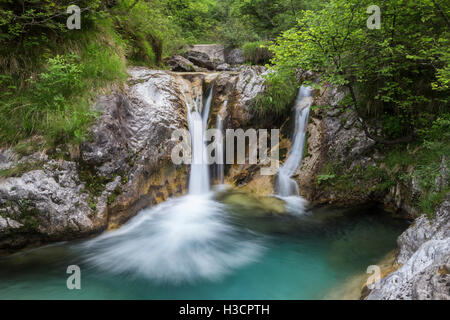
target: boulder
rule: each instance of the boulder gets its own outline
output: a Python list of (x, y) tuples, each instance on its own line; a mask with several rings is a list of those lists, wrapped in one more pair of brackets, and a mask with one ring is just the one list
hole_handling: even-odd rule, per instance
[(189, 72), (196, 71), (196, 68), (191, 61), (179, 55), (175, 55), (168, 59), (165, 63), (170, 67), (171, 71), (182, 72)]
[(102, 229), (106, 223), (106, 216), (101, 213), (96, 216), (93, 209), (89, 206), (88, 195), (84, 192), (85, 184), (79, 179), (76, 164), (72, 162), (50, 160), (42, 170), (36, 170), (28, 172), (19, 177), (7, 178), (0, 182), (0, 213), (7, 222), (7, 227), (3, 221), (0, 236), (0, 250), (19, 248), (26, 245), (37, 235), (41, 238), (54, 241), (69, 238), (79, 237)]
[(226, 56), (226, 62), (231, 65), (239, 65), (244, 63), (244, 58), (242, 49), (238, 48), (231, 50)]
[(371, 291), (367, 298), (370, 300), (389, 300), (393, 299), (412, 300), (427, 300), (431, 299), (442, 300), (450, 300), (450, 208), (450, 193), (445, 200), (436, 211), (432, 220), (425, 216), (419, 217), (398, 239), (398, 243), (400, 250), (396, 263), (403, 264), (399, 269), (386, 277), (380, 280), (377, 287)]
[(232, 71), (235, 69), (229, 65), (230, 64), (224, 63), (219, 65), (216, 68), (217, 71)]
[(421, 245), (419, 248), (403, 266), (399, 269), (380, 281), (379, 287), (372, 290), (366, 300), (450, 300), (450, 294), (449, 290), (450, 282), (450, 278), (449, 274), (450, 268), (450, 237), (443, 240), (430, 240)]
[(413, 225), (400, 235), (397, 241), (400, 251), (397, 258), (397, 263), (402, 264), (406, 263), (419, 248), (426, 242), (430, 240), (442, 240), (450, 237), (450, 194), (447, 198), (439, 207), (435, 212), (432, 219), (425, 215), (420, 216), (414, 221)]
[(195, 65), (210, 70), (214, 70), (216, 65), (210, 58), (207, 53), (196, 51), (188, 51), (182, 56), (188, 60), (192, 62)]
[(225, 53), (224, 55), (225, 50), (223, 45), (219, 44), (198, 44), (193, 46), (188, 50), (192, 51), (199, 52), (203, 53), (207, 55), (210, 61), (211, 61), (216, 65), (220, 65), (225, 63)]

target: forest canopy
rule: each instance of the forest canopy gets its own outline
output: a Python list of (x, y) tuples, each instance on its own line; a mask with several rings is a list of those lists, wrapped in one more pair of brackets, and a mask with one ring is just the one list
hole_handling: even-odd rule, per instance
[[(261, 115), (285, 116), (294, 98), (298, 82), (295, 74), (300, 70), (309, 70), (320, 74), (320, 81), (346, 87), (349, 91), (349, 100), (362, 119), (381, 121), (382, 134), (378, 135), (363, 122), (368, 134), (379, 142), (399, 142), (411, 140), (421, 129), (434, 121), (437, 114), (448, 114), (449, 72), (449, 2), (441, 0), (388, 0), (379, 2), (381, 24), (379, 29), (370, 29), (366, 26), (369, 15), (367, 9), (373, 2), (362, 0), (92, 0), (62, 1), (39, 0), (0, 0), (0, 104), (3, 127), (0, 133), (3, 142), (13, 143), (36, 133), (45, 133), (52, 143), (83, 140), (85, 128), (95, 116), (89, 110), (89, 105), (97, 90), (113, 83), (121, 83), (126, 77), (127, 65), (142, 65), (164, 69), (163, 60), (186, 49), (188, 45), (198, 43), (222, 43), (228, 48), (242, 47), (248, 64), (266, 64), (276, 71), (266, 78), (267, 93), (257, 99), (254, 110)], [(81, 30), (69, 30), (66, 25), (68, 5), (79, 5), (81, 12)]]

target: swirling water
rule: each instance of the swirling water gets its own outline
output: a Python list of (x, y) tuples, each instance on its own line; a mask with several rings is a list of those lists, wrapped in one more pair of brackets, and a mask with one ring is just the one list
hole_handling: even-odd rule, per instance
[[(300, 214), (289, 214), (274, 215), (256, 211), (248, 212), (231, 207), (216, 199), (216, 194), (212, 193), (205, 196), (192, 195), (170, 200), (152, 208), (144, 210), (120, 229), (107, 232), (93, 239), (56, 244), (22, 252), (0, 259), (0, 299), (222, 299), (320, 299), (355, 275), (364, 273), (369, 265), (376, 263), (396, 245), (396, 238), (406, 226), (403, 221), (394, 219), (376, 208), (356, 208), (347, 210), (326, 208), (311, 208)], [(81, 290), (67, 290), (66, 281), (69, 276), (66, 272), (68, 265), (78, 265), (81, 270)]]

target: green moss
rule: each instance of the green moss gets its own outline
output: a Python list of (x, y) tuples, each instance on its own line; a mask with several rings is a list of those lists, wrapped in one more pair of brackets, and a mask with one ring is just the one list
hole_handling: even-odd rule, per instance
[[(443, 186), (435, 182), (440, 180), (443, 169), (449, 173), (450, 167), (450, 139), (444, 132), (440, 140), (422, 140), (418, 139), (408, 145), (399, 145), (391, 147), (383, 146), (378, 146), (378, 152), (384, 155), (384, 159), (377, 161), (377, 165), (364, 168), (357, 166), (350, 170), (350, 163), (327, 163), (317, 177), (316, 182), (322, 189), (343, 192), (356, 192), (362, 194), (367, 194), (373, 191), (383, 193), (389, 192), (390, 188), (399, 183), (407, 187), (411, 185), (412, 181), (419, 186), (420, 194), (416, 197), (408, 200), (410, 204), (431, 217), (437, 207), (441, 204), (450, 188), (447, 184)], [(349, 143), (349, 148), (354, 144), (352, 139)]]
[(95, 169), (87, 164), (83, 163), (79, 167), (79, 177), (81, 181), (85, 183), (84, 190), (88, 195), (87, 201), (90, 208), (95, 212), (97, 211), (96, 205), (98, 197), (102, 194), (106, 187), (106, 184), (112, 180), (102, 176), (99, 176)]
[(116, 187), (112, 193), (108, 196), (107, 203), (109, 205), (113, 204), (117, 197), (118, 196), (121, 194), (122, 194), (122, 189), (119, 185), (118, 187)]

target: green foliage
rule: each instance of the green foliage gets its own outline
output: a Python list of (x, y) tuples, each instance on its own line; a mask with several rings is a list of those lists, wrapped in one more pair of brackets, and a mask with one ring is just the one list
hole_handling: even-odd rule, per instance
[(267, 47), (268, 43), (263, 41), (256, 41), (254, 42), (248, 42), (244, 44), (242, 48), (243, 50), (243, 54), (245, 61), (255, 65), (263, 65), (268, 64), (273, 56), (271, 52)]
[(57, 34), (64, 34), (69, 32), (66, 26), (66, 20), (68, 16), (66, 12), (69, 5), (75, 4), (83, 9), (83, 17), (85, 22), (89, 21), (93, 18), (93, 14), (104, 5), (101, 0), (76, 0), (78, 1), (62, 0), (55, 1), (47, 0), (22, 0), (20, 1), (0, 0), (0, 43), (4, 44), (13, 41), (18, 41), (27, 48), (30, 49), (50, 40), (48, 36), (50, 33)]
[(248, 28), (248, 26), (240, 18), (236, 17), (232, 17), (227, 19), (216, 27), (216, 36), (212, 38), (217, 42), (221, 42), (230, 47), (239, 47), (243, 45), (248, 42), (258, 41), (260, 38), (257, 33)]
[(324, 182), (328, 181), (335, 178), (337, 176), (334, 174), (322, 174), (317, 176), (317, 182), (319, 185)]
[(402, 137), (403, 133), (402, 121), (398, 117), (391, 115), (387, 115), (387, 114), (382, 117), (383, 130), (386, 136), (390, 138), (398, 138)]
[(112, 27), (111, 21), (106, 20), (98, 24), (96, 30), (89, 29), (81, 34), (76, 34), (66, 45), (65, 49), (67, 53), (48, 57), (42, 65), (39, 73), (30, 75), (25, 82), (26, 86), (19, 86), (20, 80), (16, 73), (3, 77), (4, 81), (1, 85), (9, 87), (14, 83), (14, 89), (3, 94), (0, 103), (0, 142), (14, 144), (33, 135), (40, 135), (45, 137), (49, 146), (65, 143), (80, 143), (84, 138), (88, 127), (96, 115), (89, 109), (95, 98), (95, 90), (115, 81), (126, 79), (126, 68), (123, 56), (123, 50)]
[(301, 17), (303, 10), (317, 8), (320, 6), (323, 1), (316, 1), (312, 0), (308, 1), (300, 0), (239, 0), (239, 14), (248, 22), (249, 26), (255, 30), (263, 39), (272, 39), (284, 31), (295, 26), (296, 24), (296, 20)]
[(113, 8), (112, 14), (116, 22), (118, 30), (126, 42), (127, 52), (127, 58), (135, 64), (142, 64), (152, 66), (160, 65), (163, 57), (173, 55), (177, 49), (182, 48), (185, 42), (182, 38), (183, 31), (181, 27), (181, 22), (178, 18), (177, 13), (168, 11), (172, 4), (167, 1), (149, 3), (142, 1), (135, 2), (134, 0), (120, 0), (117, 5)]
[(257, 96), (253, 105), (252, 106), (252, 110), (261, 117), (269, 116), (267, 115), (278, 117), (286, 115), (290, 111), (297, 94), (298, 84), (295, 74), (292, 70), (280, 70), (277, 72), (268, 73), (265, 77), (264, 75), (266, 89), (263, 93)]
[(424, 194), (420, 199), (418, 203), (418, 207), (426, 214), (430, 217), (432, 217), (436, 209), (443, 201), (446, 195), (450, 192), (450, 188), (447, 187), (447, 188), (439, 192), (429, 192)]
[(441, 203), (444, 197), (450, 190), (448, 183), (444, 185), (441, 180), (443, 172), (450, 172), (450, 131), (448, 127), (448, 115), (445, 114), (434, 121), (430, 129), (424, 131), (421, 135), (423, 140), (410, 145), (408, 149), (400, 146), (384, 152), (388, 154), (383, 161), (386, 165), (389, 173), (396, 181), (408, 184), (414, 179), (421, 192), (420, 196), (413, 205), (415, 205), (425, 213), (431, 215), (439, 204)]
[(74, 54), (68, 54), (63, 56), (57, 55), (56, 57), (48, 59), (46, 70), (39, 75), (37, 79), (29, 79), (32, 84), (32, 89), (34, 93), (32, 97), (32, 102), (39, 107), (40, 110), (55, 110), (64, 108), (67, 98), (80, 92), (82, 85), (81, 76), (83, 72), (83, 66), (80, 62), (80, 58)]
[[(426, 111), (433, 112), (442, 110), (448, 101), (448, 91), (445, 86), (448, 81), (448, 44), (449, 34), (447, 21), (436, 5), (437, 3), (444, 12), (448, 12), (448, 1), (415, 1), (389, 0), (380, 5), (382, 14), (381, 29), (370, 30), (366, 26), (366, 21), (369, 16), (366, 11), (371, 2), (367, 0), (332, 0), (319, 10), (304, 12), (299, 20), (298, 26), (285, 32), (271, 48), (275, 55), (274, 61), (276, 68), (291, 68), (316, 71), (321, 74), (321, 84), (328, 82), (337, 85), (345, 85), (353, 87), (357, 93), (358, 105), (368, 113), (376, 107), (378, 114), (387, 114), (387, 133), (395, 136), (411, 134), (419, 119), (420, 112)], [(431, 85), (436, 79), (439, 84)], [(421, 23), (411, 23), (411, 21), (421, 21)]]
[(389, 176), (387, 172), (382, 169), (377, 165), (364, 167), (357, 165), (351, 169), (345, 164), (338, 162), (328, 162), (322, 169), (321, 173), (317, 176), (316, 180), (321, 189), (326, 190), (331, 190), (348, 194), (349, 197), (353, 194), (365, 195), (369, 195), (373, 192), (380, 193), (386, 193), (394, 184), (393, 179)]
[(426, 126), (419, 129), (420, 134), (423, 139), (428, 140), (450, 140), (450, 113), (443, 113), (436, 118), (432, 123), (431, 126)]

